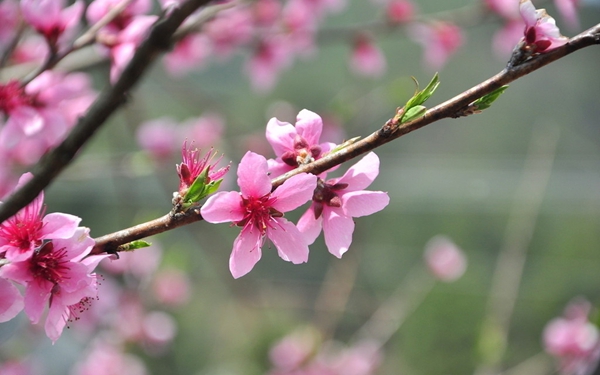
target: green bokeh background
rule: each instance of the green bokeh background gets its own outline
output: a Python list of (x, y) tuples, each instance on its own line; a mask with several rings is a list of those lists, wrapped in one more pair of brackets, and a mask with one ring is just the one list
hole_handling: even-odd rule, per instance
[[(388, 191), (391, 205), (376, 215), (357, 219), (353, 245), (340, 261), (328, 253), (320, 237), (312, 247), (308, 264), (295, 266), (279, 259), (273, 246), (263, 248), (263, 258), (250, 274), (236, 281), (228, 273), (228, 257), (238, 229), (201, 222), (155, 237), (165, 250), (163, 264), (186, 269), (194, 283), (191, 303), (173, 313), (179, 325), (174, 345), (162, 356), (151, 358), (133, 347), (147, 361), (152, 374), (262, 374), (268, 367), (267, 350), (276, 340), (300, 325), (315, 324), (336, 339), (348, 342), (381, 304), (400, 288), (407, 303), (420, 297), (425, 284), (407, 282), (424, 279), (422, 254), (425, 243), (436, 234), (449, 235), (465, 252), (470, 262), (465, 276), (452, 284), (435, 284), (384, 347), (386, 356), (379, 373), (425, 375), (473, 373), (499, 349), (491, 333), (482, 335), (496, 259), (505, 242), (511, 208), (528, 206), (527, 200), (514, 205), (532, 139), (543, 142), (557, 134), (556, 150), (546, 157), (554, 160), (546, 189), (533, 193), (542, 195), (540, 209), (526, 244), (526, 258), (518, 295), (508, 297), (515, 300), (506, 352), (497, 365), (507, 370), (529, 359), (527, 370), (517, 369), (517, 373), (535, 374), (552, 372), (552, 359), (542, 354), (541, 335), (544, 326), (575, 296), (583, 296), (600, 305), (600, 49), (591, 46), (518, 80), (485, 113), (456, 120), (444, 119), (377, 149), (382, 171), (370, 189)], [(243, 54), (224, 64), (216, 63), (181, 80), (166, 76), (159, 62), (142, 85), (135, 90), (127, 107), (115, 114), (76, 161), (47, 191), (48, 212), (61, 211), (78, 215), (97, 237), (165, 214), (170, 208), (172, 191), (177, 190), (176, 160), (153, 167), (140, 151), (135, 140), (135, 128), (145, 120), (166, 116), (181, 120), (207, 112), (219, 112), (227, 121), (226, 139), (219, 147), (235, 165), (245, 151), (244, 140), (248, 135), (262, 135), (274, 108), (292, 108), (291, 114), (303, 108), (339, 118), (348, 137), (365, 136), (379, 128), (409, 98), (414, 88), (411, 74), (424, 85), (434, 73), (423, 69), (421, 50), (400, 31), (378, 38), (389, 64), (385, 77), (375, 80), (354, 77), (346, 70), (350, 48), (342, 41), (324, 43), (314, 58), (298, 62), (283, 75), (273, 91), (262, 96), (253, 92), (243, 74)], [(502, 70), (505, 60), (493, 55), (490, 38), (502, 26), (494, 22), (466, 29), (464, 46), (440, 72), (441, 85), (427, 105), (439, 104)], [(76, 338), (68, 334), (52, 347), (42, 340), (32, 355), (45, 359), (47, 374), (64, 374), (81, 349)], [(326, 28), (364, 23), (378, 16), (377, 8), (366, 0), (353, 0), (347, 12), (327, 18)], [(461, 0), (419, 0), (418, 5), (423, 12), (437, 12), (471, 4)], [(600, 21), (600, 8), (586, 7), (581, 12), (583, 30)], [(325, 303), (344, 295), (344, 290), (351, 290), (344, 311), (329, 311)], [(100, 78), (104, 72), (102, 67), (94, 73)], [(550, 14), (557, 14), (549, 3)]]

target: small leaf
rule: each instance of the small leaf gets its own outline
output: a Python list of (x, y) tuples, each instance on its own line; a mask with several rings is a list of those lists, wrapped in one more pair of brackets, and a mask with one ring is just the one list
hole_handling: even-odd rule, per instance
[(137, 240), (119, 246), (119, 250), (117, 251), (130, 251), (151, 246), (151, 243), (148, 242), (143, 240)]
[(206, 186), (207, 170), (203, 170), (200, 174), (194, 181), (190, 187), (183, 198), (184, 202), (197, 202), (207, 195), (203, 195)]
[(221, 183), (222, 183), (223, 179), (218, 179), (220, 180), (213, 181), (207, 185), (206, 186), (206, 187), (203, 198), (216, 192), (219, 188)]
[(475, 107), (478, 110), (483, 110), (489, 108), (494, 101), (510, 86), (505, 85), (490, 93), (485, 95), (478, 99), (473, 102), (471, 106)]
[(430, 98), (440, 84), (438, 73), (436, 72), (434, 76), (426, 87), (426, 88), (421, 91), (416, 92), (410, 100), (406, 103), (405, 107), (407, 111), (411, 108), (418, 105), (422, 104)]
[(413, 107), (406, 111), (402, 117), (401, 122), (402, 123), (408, 122), (419, 117), (423, 116), (427, 110), (426, 106), (418, 105)]

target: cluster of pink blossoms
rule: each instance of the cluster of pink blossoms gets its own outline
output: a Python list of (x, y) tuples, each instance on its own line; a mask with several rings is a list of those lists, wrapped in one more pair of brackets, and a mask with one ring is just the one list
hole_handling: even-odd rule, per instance
[[(68, 214), (56, 213), (45, 215), (43, 192), (34, 201), (0, 225), (0, 297), (0, 323), (14, 318), (23, 308), (33, 324), (39, 322), (46, 308), (48, 308), (45, 324), (46, 334), (53, 342), (57, 340), (68, 321), (78, 318), (78, 314), (87, 309), (92, 299), (96, 299), (97, 289), (96, 275), (92, 272), (97, 264), (108, 255), (88, 256), (94, 245), (87, 228), (79, 227), (80, 218)], [(26, 174), (21, 177), (18, 188), (33, 176)], [(25, 288), (24, 298), (13, 282), (21, 285)]]
[[(321, 118), (311, 111), (303, 110), (298, 114), (296, 126), (272, 118), (267, 125), (266, 137), (278, 157), (270, 160), (259, 154), (247, 152), (240, 162), (237, 173), (240, 191), (220, 192), (210, 197), (200, 210), (205, 221), (213, 223), (232, 222), (243, 229), (235, 241), (230, 259), (230, 270), (235, 279), (247, 274), (261, 258), (261, 249), (266, 239), (272, 240), (280, 257), (295, 264), (307, 262), (309, 253), (308, 246), (313, 243), (323, 229), (326, 246), (333, 255), (340, 258), (351, 245), (354, 226), (353, 218), (372, 214), (383, 209), (390, 202), (386, 192), (363, 190), (373, 182), (379, 171), (379, 161), (375, 153), (370, 153), (348, 170), (342, 177), (326, 180), (326, 172), (318, 176), (304, 173), (293, 176), (273, 191), (270, 179), (297, 167), (319, 159), (332, 150), (334, 145), (330, 143), (319, 143), (323, 125)], [(312, 200), (312, 204), (296, 226), (284, 218), (284, 213), (295, 209)]]

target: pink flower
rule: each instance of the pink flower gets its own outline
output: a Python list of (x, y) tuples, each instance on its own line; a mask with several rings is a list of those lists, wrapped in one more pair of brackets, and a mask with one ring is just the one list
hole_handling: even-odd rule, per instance
[(262, 39), (258, 44), (253, 54), (247, 62), (245, 68), (247, 73), (250, 78), (254, 90), (258, 92), (265, 92), (271, 90), (275, 85), (279, 73), (284, 69), (290, 66), (292, 54), (287, 45), (287, 39), (282, 36), (276, 36)]
[(12, 319), (22, 310), (24, 305), (23, 298), (16, 287), (10, 282), (4, 278), (0, 278), (0, 323), (5, 322)]
[(225, 121), (223, 117), (216, 113), (205, 112), (205, 113), (198, 117), (189, 118), (179, 125), (179, 134), (180, 144), (187, 139), (193, 141), (196, 146), (200, 148), (210, 147), (218, 144), (222, 139), (225, 128)]
[(4, 50), (4, 48), (10, 41), (14, 36), (17, 30), (17, 25), (19, 21), (19, 7), (17, 3), (13, 0), (6, 0), (1, 2), (0, 3), (0, 50)]
[(427, 266), (434, 276), (440, 280), (446, 282), (451, 282), (456, 280), (464, 274), (467, 266), (467, 261), (465, 256), (461, 249), (448, 238), (444, 236), (436, 236), (426, 244), (424, 256)]
[(79, 23), (85, 4), (81, 1), (77, 1), (67, 8), (64, 8), (64, 0), (21, 0), (21, 8), (24, 20), (28, 23), (46, 38), (46, 39), (51, 46), (56, 46), (62, 37), (69, 34)]
[(235, 240), (230, 260), (230, 270), (235, 279), (247, 274), (251, 270), (261, 257), (261, 248), (266, 237), (270, 239), (277, 249), (280, 257), (295, 264), (307, 262), (309, 250), (304, 237), (294, 224), (283, 218), (283, 214), (300, 206), (311, 198), (316, 184), (316, 176), (307, 174), (299, 174), (289, 179), (272, 193), (266, 158), (262, 156), (248, 151), (240, 162), (237, 174), (241, 193), (235, 192), (220, 192), (210, 197), (200, 211), (206, 221), (212, 223), (232, 222), (236, 225), (242, 227), (242, 231)]
[(298, 113), (295, 126), (285, 122), (281, 122), (276, 118), (272, 118), (268, 123), (266, 129), (266, 138), (273, 148), (277, 158), (269, 160), (269, 172), (275, 177), (296, 168), (300, 165), (306, 164), (319, 159), (333, 148), (333, 144), (329, 143), (318, 144), (323, 128), (323, 123), (321, 117), (315, 113), (308, 110), (304, 109)]
[(522, 37), (524, 24), (521, 19), (514, 19), (516, 20), (507, 21), (501, 29), (494, 34), (493, 41), (492, 43), (494, 52), (500, 57), (505, 58), (511, 54), (516, 44), (518, 44)]
[(434, 22), (436, 23), (426, 24), (420, 23), (409, 26), (408, 31), (410, 37), (414, 40), (422, 45), (424, 49), (424, 59), (426, 64), (433, 70), (438, 70), (445, 64), (448, 59), (463, 43), (463, 36), (459, 27), (453, 24), (445, 22)]
[(309, 209), (300, 219), (298, 223), (298, 228), (307, 238), (309, 245), (313, 243), (319, 234), (322, 227), (326, 244), (330, 253), (339, 258), (347, 251), (352, 241), (352, 234), (354, 230), (354, 217), (370, 215), (383, 209), (389, 204), (389, 198), (387, 193), (379, 191), (367, 191), (363, 190), (371, 184), (379, 173), (379, 160), (376, 154), (372, 152), (364, 157), (347, 171), (342, 177), (327, 181), (319, 180), (313, 199), (313, 203)]
[(261, 26), (266, 27), (274, 25), (279, 18), (281, 12), (282, 6), (279, 0), (257, 0), (253, 5), (253, 11), (254, 19), (257, 24)]
[(125, 353), (124, 349), (114, 344), (106, 341), (95, 341), (91, 346), (87, 353), (79, 361), (74, 368), (72, 374), (77, 375), (113, 375), (117, 374), (140, 375), (147, 375), (148, 373), (143, 361), (134, 355)]
[(536, 10), (534, 6), (530, 0), (520, 0), (520, 13), (526, 25), (524, 33), (524, 42), (526, 47), (533, 53), (542, 53), (563, 45), (568, 42), (568, 38), (562, 36), (552, 17), (548, 15), (545, 9)]
[[(45, 210), (43, 207), (43, 202), (44, 196), (42, 192), (38, 197), (12, 217), (0, 224), (0, 257), (4, 257), (11, 262), (17, 262), (29, 259), (33, 254), (35, 249), (42, 245), (45, 240), (56, 239), (66, 239), (72, 237), (81, 219), (72, 215), (61, 213), (53, 213), (44, 216)], [(25, 184), (32, 176), (29, 172), (20, 178), (17, 188)]]
[[(177, 166), (177, 172), (180, 179), (179, 190), (178, 190), (180, 197), (186, 201), (190, 200), (196, 202), (214, 192), (218, 187), (220, 181), (229, 170), (229, 165), (215, 170), (221, 158), (218, 159), (211, 165), (212, 160), (216, 154), (212, 149), (206, 153), (204, 157), (200, 158), (200, 152), (197, 148), (187, 147), (187, 142), (184, 142), (182, 149), (182, 163)], [(190, 189), (196, 182), (200, 177), (202, 186), (202, 191), (190, 191)]]
[(587, 374), (595, 367), (600, 357), (600, 341), (598, 328), (587, 319), (590, 311), (591, 305), (585, 300), (581, 299), (577, 299), (569, 303), (565, 311), (564, 317), (554, 319), (547, 324), (544, 330), (543, 339), (546, 351), (555, 357), (559, 360), (559, 369), (561, 374), (566, 375)]
[(385, 57), (380, 49), (373, 44), (371, 38), (364, 34), (360, 34), (355, 40), (351, 57), (349, 64), (351, 71), (359, 75), (376, 78), (381, 76), (385, 73), (386, 67), (386, 62)]
[[(108, 26), (121, 30), (129, 24), (134, 16), (146, 14), (152, 9), (152, 0), (133, 0), (128, 3), (124, 11), (119, 14)], [(90, 3), (86, 13), (86, 16), (90, 24), (95, 24), (106, 15), (109, 11), (122, 2), (122, 0), (95, 0)]]
[(519, 13), (516, 5), (515, 0), (485, 0), (485, 4), (494, 12), (506, 19), (511, 20), (515, 19), (519, 17)]
[(191, 283), (186, 273), (181, 270), (174, 268), (169, 268), (159, 272), (154, 279), (153, 284), (153, 290), (157, 301), (161, 303), (175, 307), (183, 305), (189, 301), (191, 292)]
[(166, 54), (163, 61), (167, 72), (174, 77), (179, 78), (192, 71), (201, 69), (211, 55), (212, 51), (212, 46), (209, 39), (205, 35), (199, 34), (192, 34), (185, 37), (176, 44), (171, 52)]
[[(91, 89), (91, 83), (89, 77), (82, 73), (63, 74), (50, 71), (46, 71), (30, 82), (27, 86), (23, 87), (16, 81), (10, 81), (4, 85), (0, 85), (0, 114), (8, 115), (4, 127), (0, 131), (0, 146), (14, 158), (18, 160), (26, 159), (35, 161), (49, 149), (63, 140), (68, 131), (74, 126), (77, 119), (90, 105), (95, 95)], [(22, 155), (24, 149), (29, 150), (29, 155)], [(36, 148), (29, 147), (32, 143)]]
[(136, 137), (139, 145), (153, 157), (158, 160), (167, 159), (174, 155), (179, 146), (177, 134), (177, 123), (172, 118), (166, 117), (157, 119), (147, 121), (140, 125), (137, 131)]
[(396, 24), (405, 23), (411, 20), (414, 16), (415, 10), (415, 6), (413, 2), (408, 0), (390, 0), (386, 7), (386, 14), (388, 19), (391, 23)]
[(250, 41), (254, 30), (252, 15), (249, 8), (239, 6), (221, 12), (212, 20), (205, 25), (204, 29), (207, 35), (213, 43), (214, 49), (217, 54), (222, 57), (228, 57), (235, 48)]
[(580, 2), (579, 0), (554, 0), (555, 5), (558, 11), (566, 22), (570, 28), (575, 30), (579, 28), (579, 21), (577, 13), (577, 8)]
[(66, 239), (57, 239), (47, 242), (33, 253), (32, 257), (24, 261), (14, 262), (4, 266), (0, 270), (0, 276), (13, 280), (26, 286), (25, 295), (25, 311), (32, 323), (36, 324), (40, 319), (47, 303), (49, 308), (45, 324), (45, 330), (48, 337), (54, 342), (59, 338), (68, 320), (77, 319), (77, 314), (87, 309), (91, 301), (97, 294), (96, 275), (91, 273), (100, 260), (109, 255), (90, 256), (86, 258), (95, 243), (89, 236), (89, 228), (79, 227), (71, 237)]
[(135, 16), (129, 24), (117, 34), (116, 39), (113, 44), (109, 45), (110, 50), (111, 64), (110, 78), (111, 82), (115, 82), (120, 76), (123, 71), (132, 58), (137, 48), (141, 43), (149, 30), (159, 17), (157, 16), (149, 16), (142, 15)]

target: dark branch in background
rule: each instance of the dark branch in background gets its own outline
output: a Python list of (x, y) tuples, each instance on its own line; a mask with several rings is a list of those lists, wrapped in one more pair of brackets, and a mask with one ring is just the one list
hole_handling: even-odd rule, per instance
[(170, 48), (172, 36), (187, 17), (200, 7), (207, 4), (211, 0), (188, 0), (179, 7), (174, 9), (169, 15), (157, 21), (151, 29), (149, 35), (142, 43), (119, 79), (112, 87), (105, 88), (89, 109), (85, 116), (80, 118), (77, 124), (63, 142), (44, 157), (33, 169), (34, 177), (21, 188), (9, 196), (0, 207), (0, 223), (9, 218), (34, 199), (72, 160), (81, 147), (86, 143), (100, 126), (121, 106), (126, 102), (127, 95), (159, 54)]
[[(409, 122), (398, 125), (394, 125), (391, 119), (383, 127), (369, 136), (316, 161), (298, 168), (272, 180), (273, 189), (277, 187), (291, 177), (300, 173), (306, 173), (319, 174), (337, 165), (373, 150), (382, 145), (429, 124), (445, 118), (451, 118), (477, 99), (509, 83), (580, 49), (600, 43), (600, 24), (574, 37), (566, 44), (550, 52), (536, 57), (518, 66), (507, 68), (496, 75), (447, 101), (430, 109), (421, 117)], [(171, 213), (158, 219), (123, 230), (97, 238), (95, 247), (90, 254), (96, 254), (119, 251), (119, 246), (190, 223), (202, 220), (199, 209), (195, 208), (181, 213)]]

